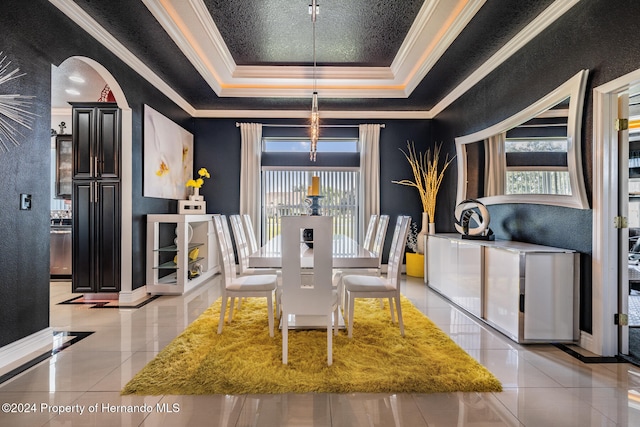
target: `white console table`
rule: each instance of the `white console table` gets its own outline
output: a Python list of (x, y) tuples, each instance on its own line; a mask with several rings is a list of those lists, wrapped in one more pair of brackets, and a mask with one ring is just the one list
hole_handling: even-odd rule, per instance
[[(147, 292), (151, 294), (182, 294), (201, 284), (219, 272), (217, 245), (211, 215), (171, 214), (149, 214), (147, 218), (147, 253), (146, 282)], [(195, 255), (194, 250), (198, 250), (197, 256), (190, 257), (190, 254)]]
[(464, 239), (458, 234), (434, 234), (427, 237), (425, 264), (425, 278), (429, 286), (457, 305), (519, 343), (552, 342), (574, 342), (578, 339), (577, 314), (578, 290), (577, 270), (578, 254), (571, 250), (511, 241), (487, 241)]

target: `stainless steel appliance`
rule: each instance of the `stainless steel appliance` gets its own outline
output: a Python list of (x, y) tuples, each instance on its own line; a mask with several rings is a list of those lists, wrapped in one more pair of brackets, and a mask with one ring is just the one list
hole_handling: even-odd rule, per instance
[(72, 272), (72, 228), (70, 220), (66, 221), (52, 221), (50, 232), (50, 274), (52, 279), (70, 279)]

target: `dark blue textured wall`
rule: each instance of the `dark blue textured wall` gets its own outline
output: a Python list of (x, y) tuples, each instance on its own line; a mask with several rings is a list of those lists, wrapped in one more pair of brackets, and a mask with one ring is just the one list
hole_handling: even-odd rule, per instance
[[(21, 129), (24, 136), (22, 145), (0, 155), (0, 225), (4, 238), (0, 240), (0, 300), (5, 302), (0, 310), (0, 347), (49, 327), (49, 258), (50, 160), (51, 65), (58, 65), (70, 56), (85, 56), (98, 61), (111, 73), (122, 87), (128, 102), (133, 111), (133, 147), (122, 147), (131, 150), (133, 155), (133, 257), (133, 289), (145, 285), (146, 213), (167, 213), (176, 211), (176, 201), (142, 198), (142, 104), (148, 104), (188, 129), (191, 123), (189, 116), (66, 17), (46, 0), (4, 0), (0, 7), (0, 27), (2, 31), (1, 52), (27, 75), (3, 85), (3, 93), (17, 93), (35, 96), (31, 107), (37, 116), (31, 130)], [(33, 194), (33, 207), (31, 211), (18, 210), (20, 193)]]

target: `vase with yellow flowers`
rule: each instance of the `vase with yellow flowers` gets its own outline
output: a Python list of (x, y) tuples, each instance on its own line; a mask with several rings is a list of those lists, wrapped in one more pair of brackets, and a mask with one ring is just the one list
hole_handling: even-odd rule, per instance
[(444, 173), (452, 161), (447, 154), (443, 162), (440, 161), (441, 144), (434, 146), (433, 154), (429, 148), (426, 153), (416, 152), (415, 147), (413, 142), (407, 142), (407, 152), (400, 149), (411, 166), (414, 180), (405, 179), (398, 181), (391, 181), (397, 184), (415, 187), (418, 190), (422, 205), (423, 210), (422, 219), (422, 228), (418, 235), (417, 241), (419, 253), (424, 253), (424, 235), (428, 233), (431, 234), (435, 233), (435, 215), (436, 199), (438, 191), (444, 177)]
[(190, 201), (203, 201), (203, 196), (198, 193), (200, 189), (204, 183), (204, 178), (210, 178), (210, 174), (205, 167), (198, 169), (198, 178), (194, 179), (189, 179), (186, 183), (186, 187), (192, 188), (192, 194), (188, 196)]

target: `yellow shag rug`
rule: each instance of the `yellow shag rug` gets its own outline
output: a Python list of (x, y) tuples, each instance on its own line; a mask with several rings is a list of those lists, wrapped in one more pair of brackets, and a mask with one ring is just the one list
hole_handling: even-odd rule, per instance
[(334, 393), (373, 392), (482, 392), (501, 391), (501, 384), (489, 371), (466, 353), (403, 296), (402, 303), (405, 337), (400, 336), (398, 325), (391, 322), (388, 306), (381, 310), (378, 300), (356, 300), (353, 339), (348, 339), (344, 330), (334, 337), (333, 366), (327, 366), (326, 331), (290, 331), (289, 336), (289, 365), (282, 365), (282, 340), (278, 329), (273, 339), (268, 333), (266, 300), (262, 298), (250, 298), (243, 302), (241, 310), (235, 311), (233, 323), (226, 323), (221, 335), (216, 334), (221, 302), (220, 298), (163, 350), (125, 386), (121, 394), (152, 395), (242, 394), (304, 393), (311, 392)]

